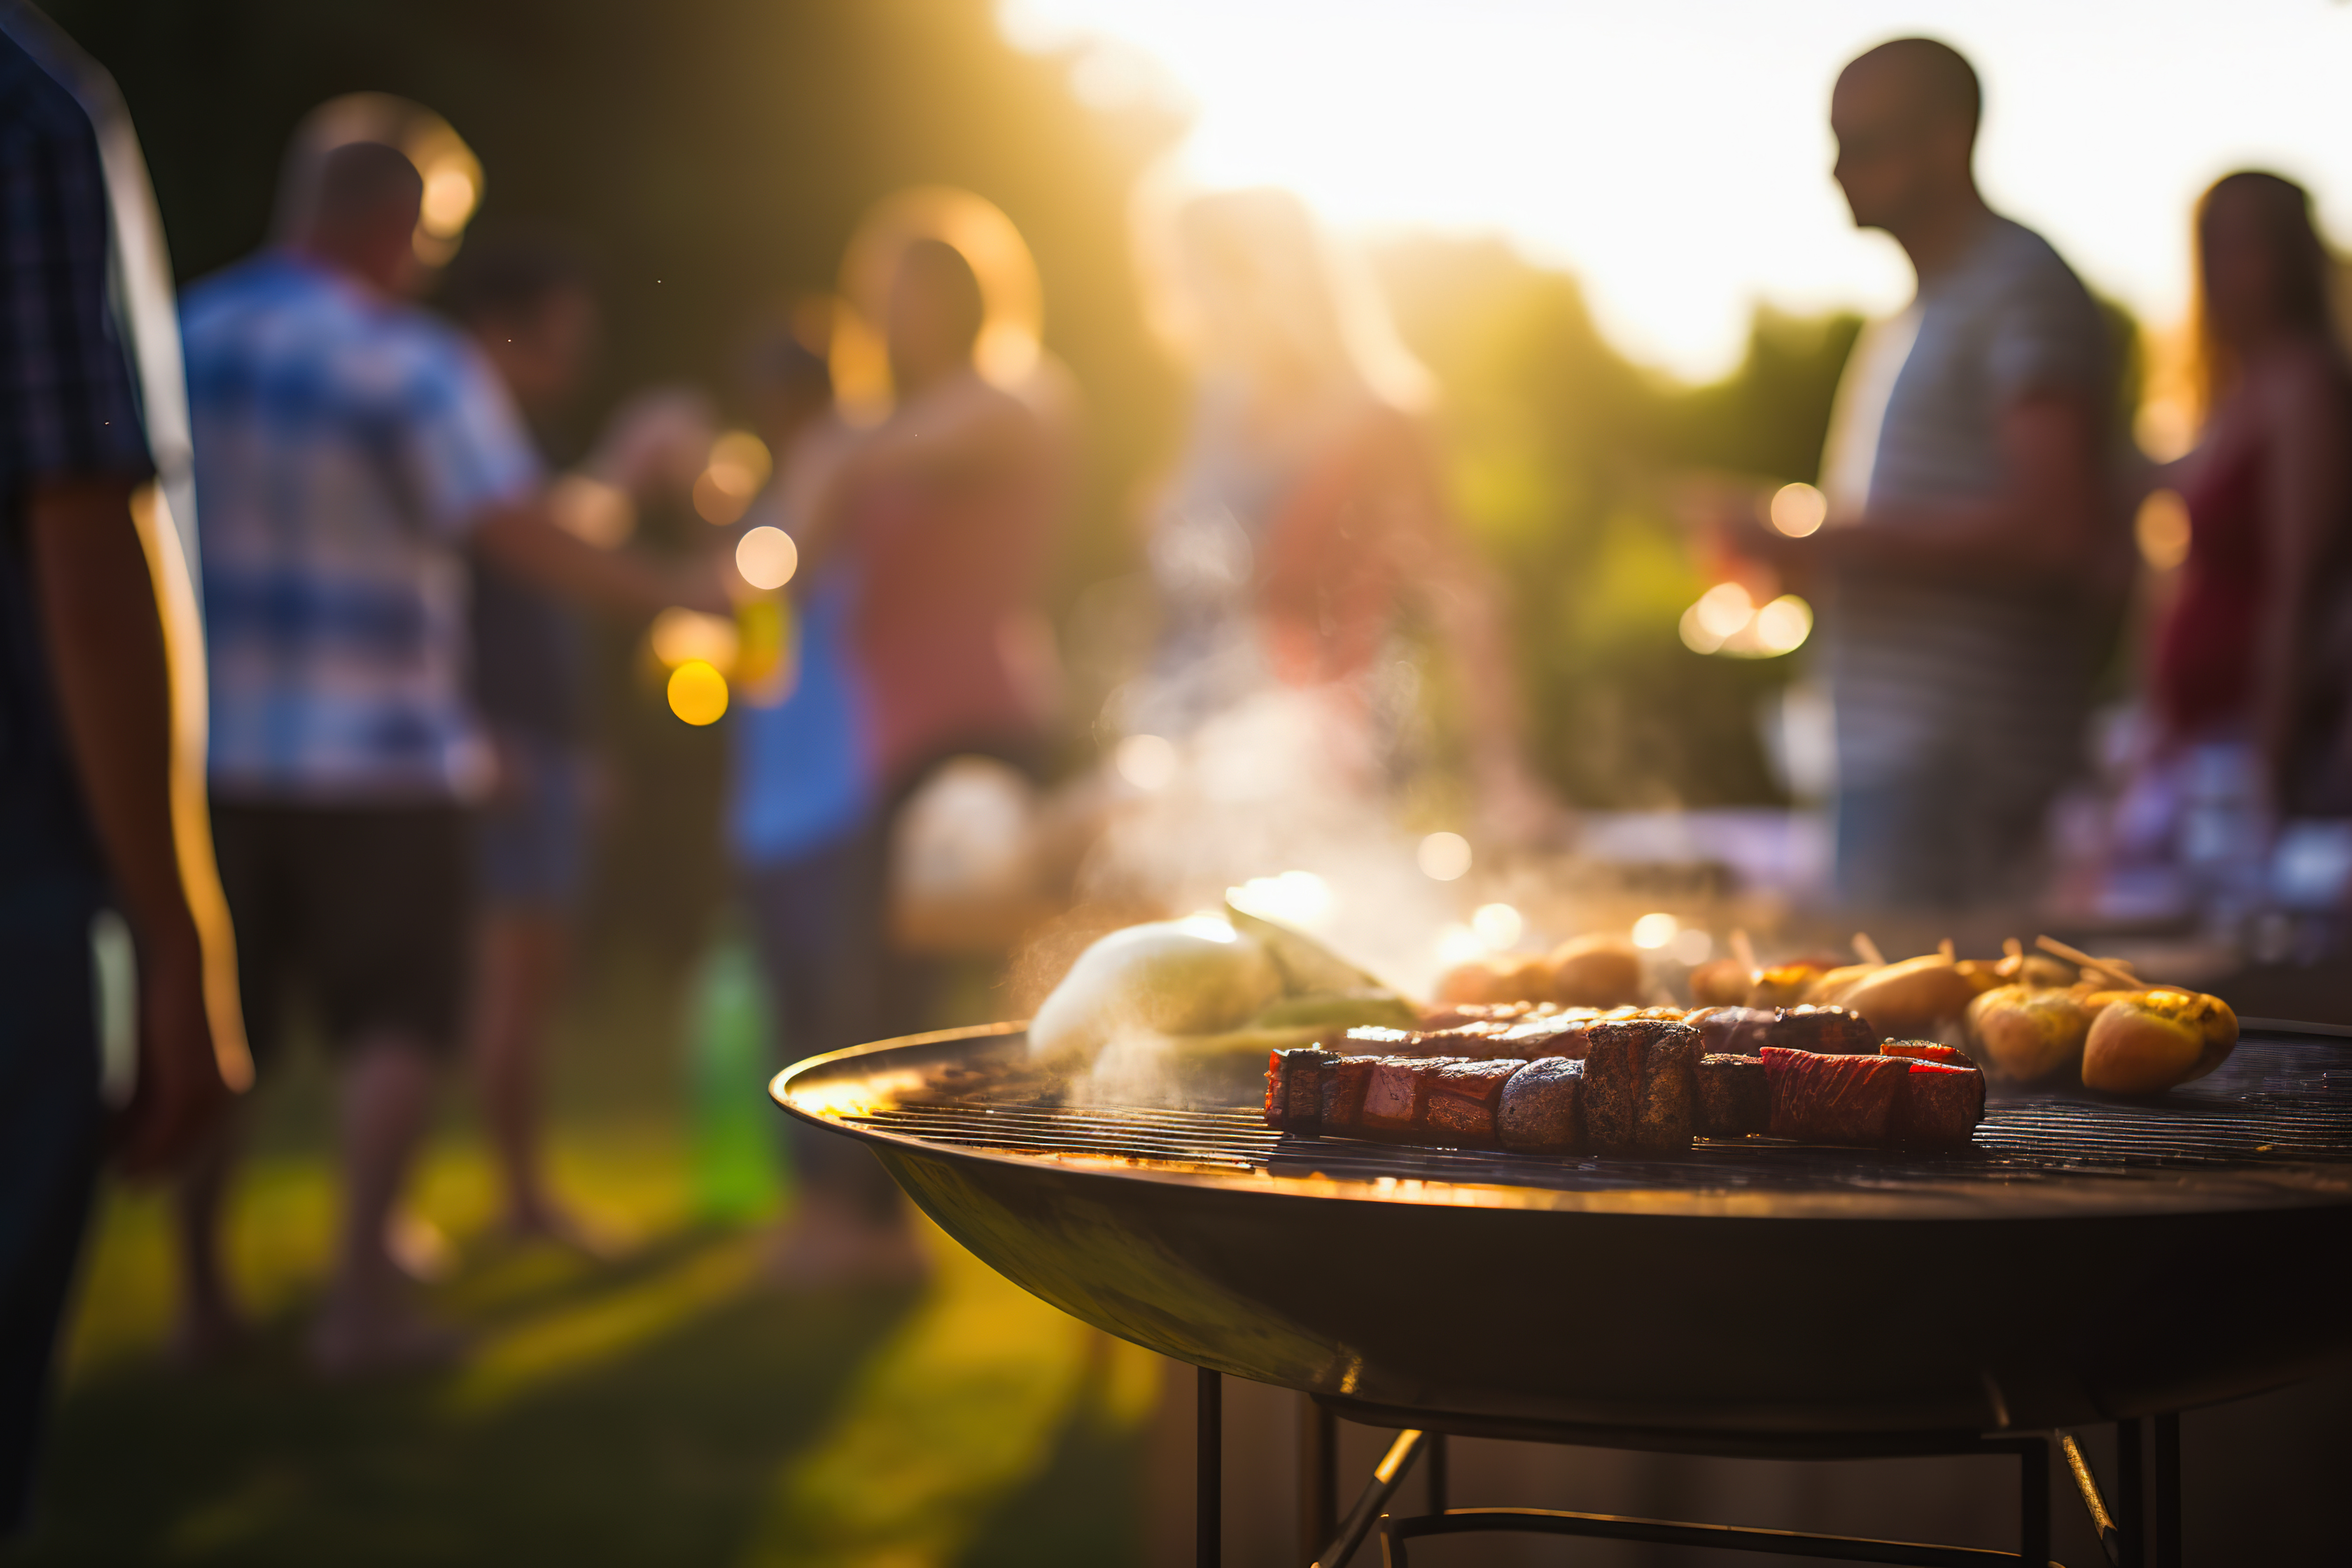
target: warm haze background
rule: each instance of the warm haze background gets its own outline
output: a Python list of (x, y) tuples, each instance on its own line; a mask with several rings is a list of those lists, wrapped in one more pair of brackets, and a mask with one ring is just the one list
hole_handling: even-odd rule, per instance
[[(1088, 470), (1057, 581), (1080, 703), (1067, 717), (1066, 760), (1090, 758), (1107, 660), (1087, 611), (1136, 569), (1136, 500), (1179, 436), (1178, 379), (1145, 331), (1128, 250), (1129, 185), (1199, 126), (1192, 161), (1208, 176), (1297, 179), (1341, 220), (1368, 228), (1407, 338), (1435, 372), (1457, 502), (1509, 590), (1541, 765), (1570, 801), (1593, 807), (1781, 803), (1757, 717), (1802, 661), (1706, 659), (1683, 647), (1675, 620), (1707, 583), (1685, 556), (1675, 515), (1696, 476), (1742, 484), (1811, 479), (1836, 378), (1865, 307), (1901, 297), (1885, 257), (1811, 282), (1783, 256), (1785, 311), (1705, 293), (1698, 250), (1770, 247), (1759, 224), (1704, 221), (1740, 206), (1756, 148), (1784, 148), (1824, 188), (1823, 95), (1846, 45), (1950, 18), (1957, 42), (2027, 15), (1930, 6), (1680, 7), (1683, 30), (1627, 34), (1599, 7), (1465, 6), (1426, 103), (1380, 42), (1450, 8), (1373, 5), (1346, 46), (1324, 6), (1126, 6), (1129, 50), (1181, 15), (1230, 70), (1203, 76), (1180, 50), (1122, 79), (1102, 5), (1023, 0), (1006, 27), (987, 0), (49, 0), (49, 12), (116, 75), (143, 139), (180, 278), (199, 278), (261, 242), (286, 134), (321, 99), (363, 88), (408, 95), (445, 113), (482, 157), (488, 188), (477, 230), (552, 226), (593, 248), (610, 305), (610, 352), (572, 438), (583, 443), (614, 398), (653, 381), (694, 381), (727, 395), (732, 337), (757, 312), (830, 288), (842, 243), (869, 202), (915, 182), (966, 185), (1001, 205), (1034, 247), (1046, 293), (1046, 339), (1085, 391)], [(1008, 1287), (948, 1247), (930, 1290), (786, 1307), (759, 1291), (746, 1234), (696, 1223), (681, 1129), (680, 995), (723, 900), (712, 817), (722, 736), (677, 724), (620, 634), (606, 639), (604, 727), (622, 787), (557, 1086), (559, 1173), (636, 1246), (616, 1265), (473, 1250), (490, 1205), (479, 1143), (454, 1110), (423, 1182), (423, 1211), (458, 1244), (441, 1302), (486, 1335), (483, 1362), (454, 1384), (330, 1396), (296, 1372), (292, 1327), (320, 1271), (331, 1198), (315, 1068), (273, 1088), (236, 1244), (241, 1271), (275, 1327), (254, 1368), (184, 1381), (158, 1361), (168, 1274), (156, 1199), (114, 1194), (91, 1268), (38, 1562), (1104, 1563), (1137, 1557), (1155, 1368)], [(1690, 94), (1752, 93), (1759, 123), (1813, 127), (1684, 158), (1689, 186), (1627, 217), (1578, 168), (1652, 168)], [(1495, 153), (1511, 211), (1393, 211), (1460, 153), (1466, 58), (1488, 62)], [(2002, 179), (2018, 147), (2105, 148), (2109, 127), (2009, 107), (2055, 86), (1988, 59)], [(1286, 121), (1315, 119), (1327, 163), (1285, 163), (1229, 96), (1262, 81)], [(2294, 83), (2344, 58), (2322, 49), (2249, 54), (2288, 74), (2277, 101), (2335, 119), (2335, 157), (2352, 157), (2340, 89), (2315, 109)], [(2114, 37), (2128, 62), (2159, 24), (2121, 6), (2066, 6), (2061, 41)], [(1633, 254), (1688, 291), (1692, 330), (1643, 314), (1618, 274)], [(1601, 316), (1565, 262), (1576, 247), (1512, 215), (1549, 204), (1593, 235)], [(2086, 253), (2085, 274), (2169, 324), (2163, 266), (2109, 273)], [(1400, 170), (1379, 203), (1314, 183), (1331, 163)], [(2270, 49), (2294, 5), (2273, 0), (2233, 36), (2246, 52)], [(1587, 24), (1596, 43), (1548, 72), (1545, 48)], [(1734, 20), (1780, 39), (1769, 60), (1739, 55)], [(2194, 184), (2164, 197), (2178, 247)], [(1384, 100), (1392, 128), (1343, 118)], [(2352, 8), (2307, 4), (2352, 37)]]

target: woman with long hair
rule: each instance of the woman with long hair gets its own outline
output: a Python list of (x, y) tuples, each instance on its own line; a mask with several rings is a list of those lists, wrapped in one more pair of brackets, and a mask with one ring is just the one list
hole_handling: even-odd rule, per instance
[(2197, 205), (2197, 304), (2208, 410), (2200, 445), (2170, 474), (2189, 510), (2189, 546), (2176, 595), (2158, 636), (2151, 694), (2168, 748), (2231, 740), (2254, 748), (2273, 808), (2293, 815), (2345, 809), (2345, 690), (2348, 550), (2352, 550), (2352, 378), (2332, 314), (2333, 258), (2312, 222), (2310, 195), (2275, 174), (2241, 172), (2219, 180)]
[(2102, 905), (2119, 913), (2199, 913), (2224, 931), (2263, 901), (2268, 827), (2285, 817), (2352, 815), (2352, 380), (2331, 304), (2335, 263), (2314, 224), (2306, 191), (2273, 173), (2237, 172), (2215, 183), (2196, 208), (2197, 318), (2206, 413), (2197, 447), (2155, 475), (2185, 500), (2189, 521), (2188, 552), (2159, 610), (2149, 665), (2145, 751), (2117, 807)]
[(2197, 210), (2198, 312), (2209, 413), (2200, 442), (2171, 476), (2187, 503), (2192, 528), (2181, 580), (2157, 641), (2152, 693), (2167, 741), (2177, 745), (2222, 738), (2251, 742), (2264, 766), (2273, 805), (2291, 812), (2314, 809), (2313, 794), (2343, 791), (2341, 723), (2347, 550), (2352, 550), (2352, 380), (2332, 312), (2333, 260), (2314, 225), (2304, 188), (2272, 173), (2239, 172), (2216, 182)]

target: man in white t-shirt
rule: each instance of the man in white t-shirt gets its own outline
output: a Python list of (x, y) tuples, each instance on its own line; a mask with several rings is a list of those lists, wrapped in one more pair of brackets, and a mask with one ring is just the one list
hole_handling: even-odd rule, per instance
[(2113, 447), (2116, 357), (2101, 314), (2079, 279), (2043, 238), (1989, 209), (1972, 178), (1980, 92), (1973, 68), (1947, 45), (1915, 37), (1877, 46), (1847, 66), (1832, 97), (1839, 179), (1858, 226), (1887, 231), (1914, 263), (1919, 284), (1908, 309), (1869, 328), (1847, 363), (1823, 464), (1830, 524), (1803, 546), (1822, 575), (1822, 650), (1834, 704), (1837, 744), (1836, 886), (1843, 901), (1864, 908), (1958, 908), (2015, 899), (2029, 891), (2046, 804), (2077, 762), (2098, 613), (2096, 587), (2119, 537), (2106, 461)]

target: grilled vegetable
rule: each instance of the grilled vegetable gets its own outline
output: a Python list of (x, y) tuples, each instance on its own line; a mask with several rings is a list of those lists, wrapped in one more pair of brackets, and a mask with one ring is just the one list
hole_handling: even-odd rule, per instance
[(1118, 1036), (1140, 1034), (1192, 1034), (1227, 1030), (1243, 1024), (1282, 994), (1282, 975), (1263, 944), (1217, 917), (1196, 917), (1139, 925), (1109, 933), (1088, 947), (1039, 1008), (1028, 1032), (1028, 1048), (1033, 1058), (1065, 1059), (1089, 1057)]
[(1550, 998), (1565, 1006), (1612, 1007), (1638, 1003), (1642, 993), (1642, 970), (1638, 951), (1624, 938), (1594, 933), (1571, 939), (1557, 947), (1549, 956)]
[(2211, 1072), (2232, 1052), (2239, 1034), (2235, 1013), (2217, 996), (2170, 988), (2156, 988), (2116, 996), (2091, 1022), (2082, 1059), (2082, 1079), (2086, 1088), (2126, 1095), (2158, 1093)]
[(2071, 1077), (2081, 1058), (2092, 1016), (2070, 990), (2009, 984), (1983, 993), (1968, 1005), (1965, 1021), (1968, 1040), (1991, 1073), (2023, 1084)]
[(1807, 999), (1838, 1005), (1866, 1017), (1891, 1035), (1935, 1035), (1941, 1025), (1958, 1020), (1979, 992), (1951, 957), (1935, 952), (1874, 969), (1832, 994), (1824, 990)]

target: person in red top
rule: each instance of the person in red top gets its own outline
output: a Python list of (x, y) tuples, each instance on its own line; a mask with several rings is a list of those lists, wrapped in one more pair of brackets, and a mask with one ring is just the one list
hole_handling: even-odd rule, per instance
[(2347, 549), (2352, 549), (2352, 372), (2334, 334), (2328, 295), (2331, 263), (2303, 188), (2273, 174), (2242, 171), (2221, 179), (2200, 202), (2197, 228), (2201, 289), (2199, 303), (2210, 411), (2200, 443), (2172, 474), (2191, 515), (2189, 556), (2156, 647), (2151, 693), (2168, 742), (2176, 745), (2224, 737), (2249, 741), (2258, 747), (2276, 805), (2288, 805), (2326, 763), (2313, 748), (2336, 737), (2322, 734), (2339, 662), (2323, 647), (2344, 585)]
[(2137, 914), (2197, 912), (2223, 930), (2263, 901), (2267, 826), (2289, 816), (2352, 816), (2352, 371), (2336, 337), (2329, 303), (2330, 258), (2313, 224), (2307, 193), (2276, 174), (2243, 171), (2221, 179), (2199, 203), (2200, 325), (2209, 411), (2198, 447), (2157, 475), (2188, 503), (2189, 548), (2157, 626), (2148, 675), (2147, 750), (2118, 806), (2103, 903)]

